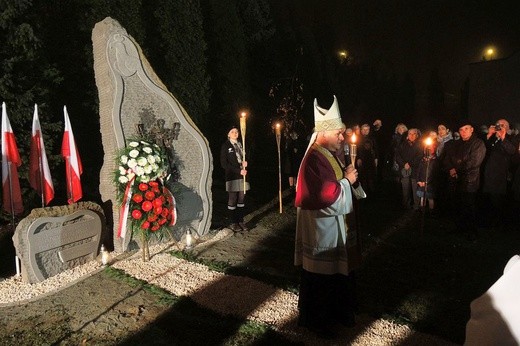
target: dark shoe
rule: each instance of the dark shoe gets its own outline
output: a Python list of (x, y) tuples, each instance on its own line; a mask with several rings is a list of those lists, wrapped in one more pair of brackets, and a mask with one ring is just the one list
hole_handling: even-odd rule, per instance
[(245, 223), (246, 222), (241, 222), (238, 224), (242, 231), (248, 231), (249, 229)]
[(229, 227), (232, 231), (237, 232), (243, 231), (242, 230), (242, 229), (238, 223), (234, 223), (229, 226)]

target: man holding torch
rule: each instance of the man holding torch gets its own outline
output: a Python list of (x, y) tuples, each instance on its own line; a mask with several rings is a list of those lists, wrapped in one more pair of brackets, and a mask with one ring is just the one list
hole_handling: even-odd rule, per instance
[(345, 144), (343, 135), (345, 127), (341, 120), (336, 97), (329, 111), (320, 107), (314, 100), (315, 128), (299, 171), (296, 192), (297, 221), (295, 247), (295, 265), (302, 266), (299, 300), (299, 324), (314, 332), (320, 337), (329, 339), (336, 336), (331, 327), (336, 323), (351, 327), (355, 322), (354, 313), (354, 283), (351, 273), (356, 264), (351, 261), (347, 249), (351, 240), (344, 216), (353, 211), (353, 197), (362, 198), (366, 196), (360, 185), (353, 190), (352, 186), (357, 180), (357, 170), (351, 165), (344, 168), (335, 153)]

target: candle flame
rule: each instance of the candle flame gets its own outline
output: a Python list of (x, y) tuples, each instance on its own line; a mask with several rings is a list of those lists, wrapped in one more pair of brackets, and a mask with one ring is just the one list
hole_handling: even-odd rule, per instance
[(356, 143), (356, 135), (354, 132), (351, 137), (351, 141), (352, 143)]
[(276, 128), (279, 129), (280, 128), (280, 124), (278, 123), (276, 123)]
[(245, 112), (241, 112), (241, 117), (246, 117), (247, 113)]
[(432, 144), (432, 140), (431, 137), (427, 137), (425, 140), (425, 144), (426, 146), (430, 146)]

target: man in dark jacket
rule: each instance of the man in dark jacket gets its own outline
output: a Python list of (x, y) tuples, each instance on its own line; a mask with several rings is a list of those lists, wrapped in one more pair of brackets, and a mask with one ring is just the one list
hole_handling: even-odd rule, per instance
[(454, 193), (457, 223), (460, 232), (465, 232), (470, 240), (475, 240), (477, 235), (476, 214), (476, 197), (480, 182), (480, 167), (484, 159), (486, 152), (486, 148), (484, 142), (474, 134), (474, 128), (469, 122), (465, 121), (460, 124), (459, 131), (461, 138), (447, 154), (445, 163), (450, 176), (455, 181), (455, 189)]
[(489, 127), (485, 143), (487, 151), (484, 163), (482, 191), (486, 200), (484, 213), (489, 221), (489, 226), (500, 228), (504, 225), (507, 212), (506, 199), (508, 179), (512, 156), (516, 153), (516, 148), (512, 141), (511, 137), (508, 133), (509, 129), (509, 122), (504, 119), (499, 119), (496, 124)]
[(420, 135), (419, 130), (415, 128), (410, 128), (408, 132), (406, 139), (399, 144), (396, 150), (396, 162), (399, 166), (400, 178), (402, 188), (403, 206), (408, 209), (413, 203), (413, 208), (418, 211), (419, 208), (419, 198), (416, 193), (417, 187), (416, 173), (418, 172), (418, 167), (423, 155), (421, 147), (418, 139)]

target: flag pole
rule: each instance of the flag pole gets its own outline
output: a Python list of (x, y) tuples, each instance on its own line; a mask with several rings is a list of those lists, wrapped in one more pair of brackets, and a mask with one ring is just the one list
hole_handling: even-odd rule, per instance
[(73, 193), (72, 174), (72, 169), (70, 161), (70, 156), (67, 156), (66, 161), (67, 169), (69, 178), (68, 181), (69, 186), (68, 197), (68, 203), (71, 204), (74, 203), (73, 198)]
[[(8, 171), (9, 189), (10, 198), (11, 216), (11, 227), (14, 235), (15, 229), (15, 217), (14, 206), (12, 188), (11, 166), (13, 164), (9, 161), (8, 162), (8, 167), (9, 173)], [(19, 259), (17, 255), (15, 253), (15, 259), (16, 277), (20, 276), (20, 272)]]
[(10, 198), (11, 216), (11, 225), (13, 233), (14, 233), (15, 229), (15, 217), (14, 213), (15, 213), (14, 209), (14, 205), (12, 189), (12, 185), (11, 168), (12, 163), (9, 160), (8, 163), (8, 167), (9, 173), (8, 171), (9, 189)]
[(39, 182), (41, 194), (41, 198), (42, 208), (45, 207), (45, 193), (43, 181), (44, 180), (43, 171), (43, 166), (41, 154), (41, 146), (40, 139), (41, 133), (39, 133), (37, 147), (38, 157), (39, 177)]

